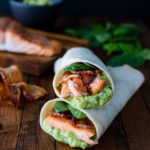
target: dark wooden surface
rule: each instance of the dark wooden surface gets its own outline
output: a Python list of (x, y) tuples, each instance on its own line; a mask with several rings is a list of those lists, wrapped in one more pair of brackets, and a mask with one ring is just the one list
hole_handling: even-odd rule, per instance
[[(42, 131), (39, 124), (39, 115), (41, 108), (46, 101), (55, 98), (55, 95), (52, 86), (52, 81), (54, 75), (52, 71), (50, 73), (41, 77), (37, 77), (26, 75), (24, 75), (24, 79), (29, 83), (37, 84), (45, 88), (49, 93), (47, 97), (38, 101), (34, 102), (30, 102), (26, 101), (22, 110), (17, 110), (10, 106), (8, 107), (0, 106), (0, 150), (55, 150), (74, 150), (67, 145), (54, 140), (54, 139)], [(147, 62), (143, 67), (139, 68), (145, 75), (145, 82), (139, 90), (134, 95), (123, 110), (115, 119), (107, 130), (100, 139), (98, 145), (88, 149), (97, 150), (150, 150), (150, 62)], [(61, 18), (58, 20), (54, 29), (60, 32), (67, 27), (73, 27), (83, 25), (89, 23), (103, 23), (108, 20), (119, 23), (117, 22), (119, 21), (110, 19), (97, 18), (91, 17), (93, 18), (86, 18), (78, 19), (80, 18), (69, 19)], [(147, 32), (142, 39), (144, 45), (150, 48), (150, 33), (142, 22), (137, 23)], [(91, 48), (105, 63), (107, 60), (106, 53), (99, 48)]]

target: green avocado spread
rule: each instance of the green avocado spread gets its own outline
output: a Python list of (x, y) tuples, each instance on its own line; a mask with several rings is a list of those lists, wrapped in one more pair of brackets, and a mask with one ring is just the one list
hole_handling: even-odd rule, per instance
[(107, 84), (101, 92), (97, 94), (85, 96), (78, 97), (74, 96), (69, 97), (65, 98), (73, 104), (71, 105), (73, 105), (79, 108), (84, 109), (92, 108), (101, 107), (103, 106), (109, 101), (113, 94), (112, 87), (110, 82), (108, 78), (104, 72), (103, 71), (102, 75), (100, 75), (101, 78), (107, 81)]
[(23, 3), (31, 5), (45, 6), (48, 5), (53, 5), (53, 2), (50, 0), (23, 0)]
[(66, 132), (66, 131), (51, 127), (49, 124), (48, 125), (44, 119), (43, 126), (44, 130), (48, 133), (50, 134), (57, 140), (70, 145), (72, 147), (79, 147), (83, 149), (87, 148), (88, 147), (88, 143), (85, 142), (78, 138), (74, 133), (70, 132), (71, 133)]

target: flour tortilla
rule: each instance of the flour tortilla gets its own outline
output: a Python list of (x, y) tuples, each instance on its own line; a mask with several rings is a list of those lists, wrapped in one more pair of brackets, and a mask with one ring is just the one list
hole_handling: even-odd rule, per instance
[(64, 71), (64, 68), (74, 63), (81, 62), (85, 62), (93, 65), (105, 72), (105, 73), (109, 79), (111, 83), (113, 92), (114, 92), (114, 84), (111, 76), (107, 68), (101, 60), (90, 50), (86, 48), (82, 47), (74, 47), (76, 48), (72, 48), (66, 52), (66, 53), (63, 57), (58, 59), (55, 63), (54, 66), (54, 70), (55, 74), (53, 82), (53, 87), (55, 91), (56, 95), (62, 99), (66, 99), (62, 97), (61, 98), (60, 92), (56, 87), (58, 83), (61, 79), (63, 75)]
[[(92, 121), (96, 129), (97, 137), (95, 138), (99, 139), (120, 111), (121, 111), (128, 101), (132, 96), (139, 88), (144, 81), (144, 77), (142, 73), (135, 69), (128, 67), (115, 67), (117, 68), (108, 67), (107, 69), (110, 73), (114, 82), (115, 90), (114, 94), (111, 100), (111, 103), (109, 103), (106, 105), (100, 108), (94, 109), (82, 109), (76, 108), (78, 109), (86, 114), (88, 118)], [(61, 100), (66, 102), (70, 104), (70, 105), (72, 104), (63, 99), (57, 98), (58, 99), (51, 100), (46, 103), (43, 107), (40, 114), (40, 124), (42, 129), (44, 130), (43, 125), (42, 126), (43, 121), (49, 114), (50, 109), (53, 107), (55, 102)]]

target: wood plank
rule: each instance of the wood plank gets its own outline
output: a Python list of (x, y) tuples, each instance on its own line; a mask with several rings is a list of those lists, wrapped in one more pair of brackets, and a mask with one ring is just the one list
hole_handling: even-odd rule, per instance
[(141, 91), (141, 94), (144, 100), (146, 105), (150, 115), (150, 70), (146, 69), (142, 69), (140, 70), (144, 73), (145, 79), (145, 81), (140, 91)]
[(23, 110), (19, 136), (17, 149), (20, 150), (31, 150), (29, 149), (36, 150), (44, 149), (49, 150), (47, 149), (53, 150), (55, 146), (55, 140), (50, 136), (41, 130), (41, 128), (39, 124), (39, 117), (40, 111), (43, 105), (46, 101), (55, 97), (52, 86), (53, 73), (51, 73), (41, 78), (37, 78), (30, 76), (28, 82), (32, 84), (36, 84), (41, 86), (47, 90), (48, 92), (48, 96), (40, 100), (33, 102), (26, 101), (24, 105), (24, 109)]
[(128, 138), (127, 139), (129, 144), (130, 150), (149, 150), (150, 146), (150, 137), (149, 139), (150, 133), (150, 117), (148, 112), (146, 108), (146, 106), (139, 90), (132, 98), (124, 109), (121, 113), (121, 117), (123, 122), (124, 128), (126, 132)]
[[(9, 149), (14, 150), (16, 149), (19, 133), (20, 128), (20, 124), (22, 116), (22, 109), (17, 109), (12, 105), (8, 105), (4, 104), (3, 106), (1, 103), (0, 108), (0, 149), (3, 150)], [(23, 76), (25, 82), (27, 78), (27, 77), (28, 76)]]
[(17, 142), (19, 131), (21, 118), (22, 112), (22, 110), (17, 110), (14, 106), (8, 105), (9, 106), (5, 105), (0, 105), (0, 127), (1, 125), (0, 132), (0, 149), (3, 150), (9, 149), (14, 150), (16, 149)]

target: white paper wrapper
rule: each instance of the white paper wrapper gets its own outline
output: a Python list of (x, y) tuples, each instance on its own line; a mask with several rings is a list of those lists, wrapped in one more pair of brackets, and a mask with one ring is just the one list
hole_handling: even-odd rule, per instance
[(61, 58), (60, 58), (55, 62), (54, 67), (55, 76), (53, 82), (53, 87), (55, 91), (56, 95), (62, 99), (66, 99), (62, 97), (61, 98), (60, 92), (56, 87), (58, 82), (60, 81), (62, 77), (64, 72), (64, 68), (74, 63), (79, 62), (85, 62), (93, 65), (105, 72), (105, 73), (109, 79), (112, 85), (112, 89), (114, 92), (114, 84), (111, 76), (107, 68), (104, 64), (93, 52), (86, 48), (82, 47), (76, 47), (67, 51), (65, 55)]
[[(139, 88), (143, 82), (144, 81), (144, 77), (143, 74), (135, 69), (128, 67), (118, 67), (114, 68), (108, 67), (107, 69), (110, 73), (114, 82), (115, 90), (114, 94), (111, 100), (111, 103), (109, 103), (106, 105), (100, 108), (94, 109), (83, 109), (85, 110), (78, 109), (83, 112), (84, 112), (93, 123), (96, 129), (97, 135), (97, 139), (99, 139), (105, 131), (116, 116), (123, 108), (131, 97)], [(40, 124), (42, 129), (44, 130), (42, 125), (43, 121), (49, 114), (50, 109), (52, 108), (56, 100), (62, 100), (59, 98), (57, 99), (48, 101), (43, 107), (40, 114)], [(68, 101), (65, 102), (69, 103)]]

